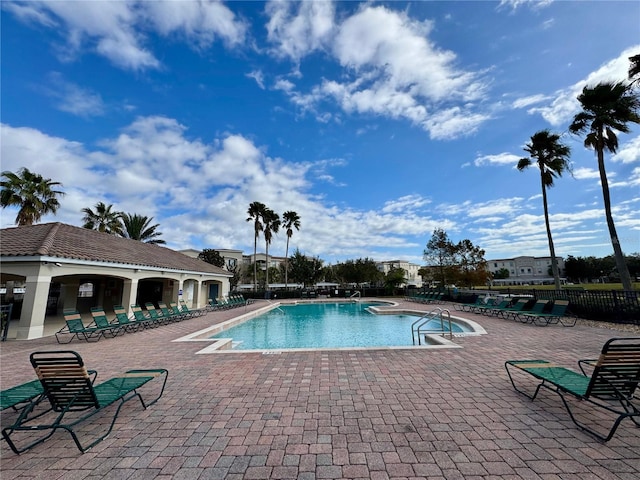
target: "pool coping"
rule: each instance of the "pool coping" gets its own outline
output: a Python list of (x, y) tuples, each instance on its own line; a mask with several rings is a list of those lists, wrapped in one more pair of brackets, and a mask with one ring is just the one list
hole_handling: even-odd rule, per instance
[[(358, 347), (301, 348), (273, 349), (254, 349), (238, 350), (233, 348), (233, 338), (211, 338), (211, 336), (282, 306), (309, 303), (326, 303), (355, 302), (359, 300), (314, 299), (310, 301), (285, 301), (271, 302), (266, 306), (200, 330), (173, 340), (172, 342), (205, 342), (211, 344), (196, 352), (196, 354), (241, 353), (281, 354), (291, 352), (320, 351), (348, 351), (422, 349), (442, 349), (463, 348), (463, 347), (437, 333), (426, 333), (424, 338), (428, 338), (432, 343), (425, 345), (386, 346)], [(367, 300), (386, 304), (382, 306), (373, 306), (368, 308), (376, 314), (383, 315), (394, 315), (403, 314), (421, 316), (431, 312), (422, 311), (399, 307), (398, 303), (386, 300), (371, 300)], [(472, 320), (451, 315), (451, 319), (467, 324), (474, 332), (454, 333), (452, 337), (457, 337), (483, 335), (487, 333), (484, 328)]]

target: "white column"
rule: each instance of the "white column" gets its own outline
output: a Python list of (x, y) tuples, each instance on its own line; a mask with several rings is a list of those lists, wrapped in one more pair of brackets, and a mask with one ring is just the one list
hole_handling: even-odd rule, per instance
[(138, 279), (124, 279), (123, 286), (122, 299), (123, 305), (127, 312), (130, 317), (132, 314), (131, 305), (135, 304), (137, 295), (138, 283)]
[(17, 331), (16, 339), (23, 340), (43, 337), (44, 333), (44, 323), (51, 280), (51, 276), (27, 276), (25, 286), (26, 291), (24, 297), (20, 319)]

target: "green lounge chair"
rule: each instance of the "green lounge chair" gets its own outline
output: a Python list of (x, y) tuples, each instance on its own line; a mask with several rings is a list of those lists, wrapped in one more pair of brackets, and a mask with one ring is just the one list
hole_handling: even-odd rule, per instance
[(160, 325), (160, 323), (158, 320), (154, 319), (149, 315), (144, 313), (139, 305), (131, 305), (131, 309), (133, 314), (136, 321), (148, 327), (154, 328)]
[(175, 309), (172, 307), (168, 306), (163, 302), (159, 302), (158, 305), (164, 317), (171, 319), (171, 321), (180, 321), (186, 318), (186, 317), (183, 313), (178, 310), (180, 309)]
[(125, 329), (120, 326), (119, 323), (114, 324), (109, 321), (105, 312), (101, 307), (91, 307), (91, 313), (93, 320), (93, 326), (99, 328), (104, 329), (105, 333), (109, 335), (114, 337), (121, 334), (125, 334)]
[[(45, 393), (40, 398), (49, 402), (52, 417), (40, 415), (30, 418), (26, 415), (20, 415), (17, 421), (2, 429), (2, 435), (14, 453), (19, 454), (47, 440), (60, 428), (70, 433), (78, 449), (83, 453), (107, 437), (114, 425), (121, 408), (127, 401), (137, 397), (145, 409), (159, 400), (164, 391), (168, 374), (167, 369), (137, 370), (129, 370), (121, 376), (94, 386), (82, 359), (76, 352), (68, 351), (32, 352), (30, 359)], [(117, 404), (112, 420), (106, 432), (100, 435), (87, 445), (83, 445), (73, 428), (113, 404)], [(158, 392), (151, 401), (145, 402), (138, 390), (157, 377), (164, 378)], [(34, 439), (31, 435), (26, 446), (18, 447), (14, 435), (20, 432), (28, 432), (33, 435), (37, 432), (48, 432), (45, 436)], [(35, 423), (36, 418), (42, 419)]]
[(106, 331), (111, 331), (111, 328), (106, 329), (92, 326), (86, 326), (79, 313), (77, 312), (64, 312), (65, 326), (57, 332), (55, 333), (56, 339), (59, 344), (63, 344), (69, 343), (75, 338), (87, 341), (99, 341), (104, 335)]
[(501, 316), (506, 319), (513, 319), (517, 318), (518, 313), (524, 310), (524, 307), (529, 303), (530, 299), (518, 299), (516, 303), (509, 307), (498, 310), (497, 313)]
[(136, 332), (141, 328), (145, 328), (145, 322), (138, 322), (137, 320), (129, 318), (125, 309), (123, 305), (114, 305), (114, 312), (116, 316), (116, 320), (121, 327), (127, 332)]
[(206, 309), (199, 309), (193, 310), (189, 309), (184, 300), (179, 300), (180, 304), (181, 312), (188, 314), (193, 317), (203, 315), (207, 313)]
[(475, 313), (479, 313), (485, 315), (497, 316), (500, 312), (509, 306), (510, 302), (509, 300), (502, 300), (498, 303), (494, 303), (496, 302), (491, 303), (481, 306), (476, 307), (474, 310)]
[(148, 301), (145, 305), (146, 310), (149, 316), (155, 321), (160, 324), (167, 324), (171, 322), (171, 317), (165, 317), (161, 311), (157, 310), (154, 304)]
[(575, 315), (568, 313), (569, 300), (553, 300), (551, 311), (547, 313), (527, 313), (526, 317), (529, 322), (545, 326), (559, 323), (564, 326), (573, 327), (577, 322), (577, 318)]
[(21, 404), (29, 403), (44, 393), (42, 386), (39, 380), (38, 379), (13, 387), (0, 391), (0, 410), (4, 410), (8, 408), (12, 408), (15, 410), (19, 410), (15, 407)]
[(537, 300), (532, 307), (528, 310), (521, 310), (520, 312), (514, 313), (514, 318), (524, 323), (530, 322), (529, 317), (530, 319), (532, 315), (543, 314), (545, 309), (549, 302), (549, 300), (541, 299), (543, 300)]
[[(510, 360), (504, 363), (510, 381), (516, 391), (534, 400), (542, 386), (558, 394), (575, 425), (591, 434), (600, 440), (605, 442), (611, 439), (622, 420), (629, 417), (636, 426), (640, 428), (640, 398), (634, 396), (640, 382), (640, 337), (629, 337), (625, 338), (612, 338), (605, 343), (597, 361), (580, 360), (579, 365), (583, 362), (588, 362), (594, 366), (591, 376), (562, 367), (557, 366), (545, 360)], [(603, 434), (587, 426), (575, 416), (565, 396), (571, 396), (587, 404), (607, 411), (617, 416), (609, 432)], [(515, 385), (513, 374), (516, 370), (533, 376), (539, 382), (533, 395)]]
[[(454, 304), (454, 309), (458, 311), (473, 312), (475, 307), (478, 307), (486, 305), (485, 301), (486, 297), (477, 296), (475, 302), (471, 303), (460, 303)], [(493, 302), (490, 298), (487, 302)]]

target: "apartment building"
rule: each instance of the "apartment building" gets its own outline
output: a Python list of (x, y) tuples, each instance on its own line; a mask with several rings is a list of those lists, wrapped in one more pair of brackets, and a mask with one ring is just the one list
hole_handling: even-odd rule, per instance
[[(489, 270), (492, 274), (496, 274), (504, 269), (508, 272), (508, 278), (498, 279), (493, 280), (493, 284), (508, 285), (522, 285), (549, 284), (555, 282), (551, 273), (551, 256), (542, 257), (522, 256), (513, 258), (488, 260), (487, 263)], [(565, 267), (563, 257), (556, 257), (558, 265), (559, 273), (561, 280), (565, 274)]]
[(387, 261), (377, 262), (378, 269), (385, 275), (393, 268), (399, 268), (404, 269), (407, 281), (406, 286), (420, 288), (422, 285), (422, 279), (418, 272), (420, 265), (415, 264), (402, 260), (393, 260), (391, 261)]

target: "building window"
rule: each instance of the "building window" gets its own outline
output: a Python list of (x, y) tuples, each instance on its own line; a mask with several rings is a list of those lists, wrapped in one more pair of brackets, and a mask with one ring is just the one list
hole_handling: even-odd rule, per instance
[(79, 288), (78, 297), (89, 298), (94, 296), (94, 287), (93, 283), (88, 282), (80, 285)]

